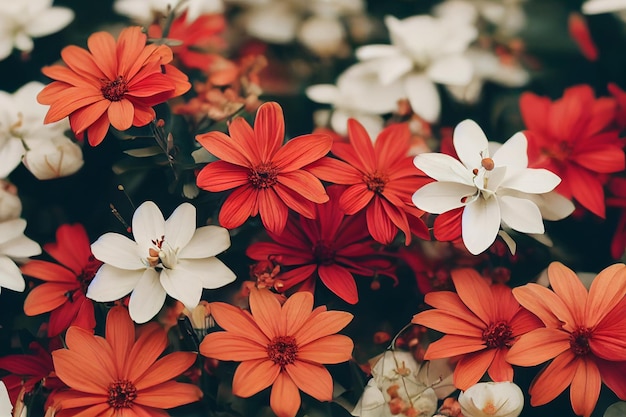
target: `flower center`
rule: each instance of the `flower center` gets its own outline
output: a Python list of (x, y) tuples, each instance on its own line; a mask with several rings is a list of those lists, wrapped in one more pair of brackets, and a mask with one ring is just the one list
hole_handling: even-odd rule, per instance
[(137, 398), (137, 389), (129, 380), (122, 380), (110, 384), (108, 388), (109, 397), (107, 402), (113, 409), (127, 408), (131, 408), (135, 399)]
[(482, 339), (486, 344), (488, 348), (497, 348), (495, 349), (504, 348), (510, 348), (514, 339), (512, 330), (508, 323), (504, 321), (500, 321), (489, 325), (483, 332)]
[(570, 334), (570, 345), (571, 349), (576, 355), (581, 356), (587, 355), (590, 351), (589, 340), (592, 334), (589, 328), (578, 327), (575, 331)]
[(492, 415), (496, 414), (499, 410), (493, 403), (491, 400), (488, 400), (484, 407), (482, 409), (483, 412), (488, 415)]
[(101, 91), (104, 98), (113, 102), (120, 101), (128, 91), (127, 83), (122, 76), (118, 76), (115, 80), (102, 80), (102, 84)]
[(279, 170), (270, 163), (263, 163), (251, 169), (249, 175), (248, 173), (248, 178), (254, 188), (261, 189), (269, 188), (275, 185), (277, 181), (277, 177)]
[(288, 336), (278, 336), (273, 339), (267, 347), (267, 351), (269, 359), (282, 368), (295, 362), (297, 354), (298, 348), (295, 338)]
[(572, 151), (572, 148), (569, 143), (565, 141), (562, 141), (555, 144), (549, 148), (542, 148), (542, 153), (546, 155), (550, 158), (555, 159), (559, 161), (566, 161), (569, 157)]
[(386, 184), (388, 181), (388, 177), (384, 175), (377, 172), (372, 173), (364, 174), (363, 180), (366, 185), (368, 189), (376, 193), (382, 193)]
[(154, 247), (148, 249), (148, 255), (146, 258), (147, 266), (155, 268), (160, 265), (165, 268), (172, 269), (177, 263), (177, 255), (178, 249), (173, 248), (165, 242), (165, 236), (160, 236), (162, 237), (151, 241)]
[(335, 252), (327, 242), (321, 240), (314, 245), (313, 250), (313, 255), (319, 265), (330, 265), (335, 263)]

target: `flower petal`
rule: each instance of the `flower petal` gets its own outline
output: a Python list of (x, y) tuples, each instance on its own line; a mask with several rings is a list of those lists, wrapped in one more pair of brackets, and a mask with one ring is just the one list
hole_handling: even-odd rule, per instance
[(120, 299), (131, 292), (137, 285), (142, 276), (149, 270), (132, 270), (120, 269), (107, 264), (102, 265), (89, 285), (86, 296), (94, 301), (103, 302), (115, 301)]
[(267, 102), (260, 106), (257, 112), (254, 124), (254, 133), (255, 141), (259, 151), (259, 155), (262, 161), (269, 161), (280, 148), (284, 139), (284, 116), (281, 106), (275, 102)]
[(263, 345), (256, 341), (232, 333), (224, 330), (224, 332), (216, 332), (206, 335), (200, 345), (200, 353), (204, 356), (220, 360), (239, 361), (243, 361), (268, 360), (267, 344)]
[(242, 362), (237, 368), (233, 377), (232, 388), (233, 394), (243, 398), (247, 398), (263, 390), (273, 384), (281, 371), (281, 367), (265, 357), (264, 359), (248, 360)]
[(270, 406), (273, 412), (279, 417), (295, 417), (301, 405), (301, 401), (300, 394), (296, 385), (286, 372), (280, 372), (272, 387), (270, 398)]
[(172, 269), (168, 269), (164, 268), (159, 275), (160, 284), (165, 292), (173, 298), (182, 302), (188, 310), (192, 311), (199, 304), (202, 293), (202, 282), (197, 276), (190, 274), (186, 271), (178, 268)]
[(502, 220), (507, 225), (514, 230), (524, 233), (530, 233), (541, 234), (545, 231), (540, 211), (536, 204), (530, 200), (506, 195), (498, 198)]
[(352, 341), (349, 337), (342, 335), (330, 335), (315, 340), (305, 345), (299, 344), (297, 358), (300, 361), (305, 361), (309, 363), (328, 364), (335, 364), (348, 361), (352, 356), (352, 352), (354, 345)]
[(141, 324), (147, 322), (155, 316), (164, 304), (166, 296), (166, 292), (159, 280), (159, 273), (153, 269), (147, 269), (143, 274), (137, 283), (131, 295), (129, 305), (129, 310), (131, 318), (137, 323)]
[(192, 204), (184, 203), (179, 205), (165, 222), (165, 232), (166, 242), (170, 245), (172, 249), (178, 252), (178, 256), (180, 256), (179, 250), (183, 250), (193, 237), (196, 230), (196, 209)]
[(470, 204), (466, 205), (462, 217), (462, 235), (464, 243), (469, 252), (475, 255), (482, 253), (495, 241), (500, 226), (501, 218), (500, 209), (496, 199), (492, 198), (486, 200), (479, 197)]
[(476, 187), (455, 182), (435, 182), (424, 185), (413, 194), (412, 199), (414, 205), (418, 208), (426, 212), (434, 214), (441, 214), (457, 208), (465, 206), (465, 201), (475, 195), (478, 191)]
[(497, 349), (486, 349), (478, 352), (471, 353), (462, 357), (457, 364), (454, 373), (454, 385), (461, 390), (466, 390), (478, 382), (483, 376), (491, 365), (497, 353)]
[(458, 160), (449, 155), (440, 153), (423, 153), (415, 156), (414, 161), (415, 166), (421, 170), (430, 177), (438, 181), (443, 181), (464, 184), (474, 187), (473, 176), (467, 168)]
[(484, 157), (480, 154), (488, 151), (488, 141), (483, 131), (477, 123), (470, 119), (466, 119), (458, 124), (455, 128), (453, 134), (453, 141), (456, 152), (460, 160), (465, 166), (470, 171), (481, 167), (481, 162)]
[(277, 318), (281, 316), (281, 305), (277, 298), (268, 290), (252, 289), (249, 296), (250, 309), (256, 323), (263, 332), (270, 340), (275, 337), (281, 335), (279, 325)]
[(580, 359), (569, 350), (559, 355), (544, 369), (537, 375), (531, 384), (529, 391), (531, 397), (530, 402), (532, 406), (537, 406), (545, 404), (551, 401), (564, 391), (567, 386), (569, 386), (573, 379), (577, 368), (577, 363)]
[(331, 375), (325, 367), (312, 363), (297, 360), (284, 368), (286, 372), (298, 388), (316, 399), (320, 401), (332, 401), (333, 384)]
[(444, 55), (444, 56), (436, 59), (428, 66), (427, 73), (429, 78), (435, 82), (449, 85), (464, 86), (468, 85), (472, 79), (474, 71), (474, 67), (469, 59), (461, 55)]
[(353, 275), (345, 268), (336, 264), (329, 265), (319, 265), (317, 271), (321, 280), (327, 288), (339, 297), (348, 303), (355, 304), (358, 302), (358, 293), (356, 284)]
[(433, 123), (439, 119), (441, 108), (441, 103), (439, 95), (435, 85), (427, 76), (420, 74), (411, 74), (406, 76), (404, 81), (405, 91), (413, 111), (429, 123)]
[(518, 339), (508, 352), (506, 359), (510, 364), (525, 366), (535, 366), (551, 359), (570, 349), (569, 333), (561, 330), (550, 328), (538, 328), (523, 335)]

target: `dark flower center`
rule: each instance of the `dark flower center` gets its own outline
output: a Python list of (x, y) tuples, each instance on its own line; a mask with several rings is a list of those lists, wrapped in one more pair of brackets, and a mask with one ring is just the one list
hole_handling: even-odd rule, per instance
[(572, 151), (572, 147), (569, 142), (565, 141), (561, 141), (554, 144), (549, 148), (542, 148), (542, 152), (549, 157), (556, 160), (560, 161), (564, 161), (568, 160)]
[(128, 408), (132, 407), (134, 401), (137, 397), (137, 389), (129, 380), (122, 380), (110, 384), (108, 388), (109, 397), (107, 402), (113, 409)]
[(127, 83), (122, 76), (118, 76), (115, 80), (107, 80), (103, 81), (103, 86), (101, 87), (101, 91), (105, 99), (115, 102), (121, 100), (128, 91)]
[(483, 332), (482, 338), (488, 348), (494, 349), (505, 348), (511, 348), (514, 339), (512, 330), (508, 323), (504, 321), (499, 321), (488, 326)]
[(571, 349), (576, 355), (581, 356), (587, 355), (590, 351), (589, 340), (592, 334), (589, 328), (578, 327), (575, 331), (570, 334), (570, 345)]
[(251, 169), (248, 175), (248, 179), (254, 188), (261, 189), (269, 188), (275, 185), (277, 181), (277, 177), (279, 170), (270, 163), (263, 163)]
[(384, 175), (377, 172), (372, 173), (364, 174), (363, 180), (369, 190), (373, 191), (375, 193), (382, 193), (386, 184), (388, 181), (388, 177)]
[(282, 368), (295, 362), (297, 354), (298, 348), (295, 338), (288, 336), (278, 336), (273, 338), (267, 347), (267, 351), (269, 359)]
[(327, 242), (321, 240), (314, 245), (313, 250), (313, 255), (316, 261), (320, 265), (330, 265), (335, 263), (335, 252), (332, 248)]

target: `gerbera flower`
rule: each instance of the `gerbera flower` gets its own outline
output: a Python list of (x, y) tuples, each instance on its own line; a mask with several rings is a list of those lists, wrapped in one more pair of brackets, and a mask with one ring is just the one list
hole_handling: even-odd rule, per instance
[(111, 309), (107, 316), (105, 339), (73, 325), (68, 329), (65, 340), (68, 349), (55, 350), (52, 354), (56, 375), (72, 389), (54, 394), (53, 403), (58, 410), (54, 417), (65, 417), (82, 415), (137, 416), (169, 416), (163, 409), (175, 407), (197, 401), (203, 396), (198, 386), (172, 381), (195, 362), (197, 354), (189, 352), (175, 352), (158, 359), (168, 345), (167, 333), (156, 323), (146, 324), (136, 339), (135, 328), (126, 309), (120, 305)]
[(524, 133), (528, 140), (528, 159), (530, 167), (545, 168), (557, 174), (562, 180), (556, 191), (567, 198), (574, 198), (584, 207), (600, 217), (605, 218), (605, 206), (603, 185), (607, 178), (604, 174), (622, 171), (625, 167), (625, 157), (622, 143), (618, 135), (619, 131), (612, 127), (615, 118), (616, 102), (611, 98), (603, 98), (595, 99), (593, 91), (589, 85), (578, 85), (565, 90), (562, 98), (552, 102), (548, 98), (529, 93), (522, 94), (520, 101), (521, 115), (528, 129)]
[(34, 260), (21, 267), (22, 274), (46, 281), (31, 290), (28, 294), (24, 303), (24, 312), (29, 316), (51, 312), (48, 327), (48, 336), (53, 337), (66, 330), (71, 324), (89, 330), (93, 330), (95, 326), (94, 308), (92, 301), (85, 296), (89, 284), (95, 275), (102, 262), (95, 259), (91, 252), (90, 242), (84, 227), (79, 224), (71, 225), (67, 224), (59, 227), (56, 232), (57, 242), (44, 245), (44, 250), (61, 264), (38, 260)]
[(333, 384), (331, 375), (323, 365), (340, 363), (350, 359), (353, 346), (351, 339), (346, 336), (333, 334), (345, 327), (353, 318), (348, 312), (326, 311), (325, 305), (313, 309), (313, 295), (308, 292), (299, 292), (291, 296), (282, 307), (271, 291), (252, 288), (250, 295), (251, 314), (234, 306), (219, 302), (211, 304), (211, 314), (218, 324), (227, 331), (212, 333), (206, 336), (200, 346), (200, 354), (220, 360), (241, 361), (235, 372), (232, 387), (233, 394), (244, 398), (249, 397), (272, 385), (270, 405), (277, 417), (294, 417), (298, 411), (301, 402), (299, 389), (320, 401), (332, 401)]
[(312, 292), (318, 278), (334, 293), (348, 303), (355, 304), (358, 300), (358, 293), (353, 274), (373, 276), (376, 271), (389, 269), (390, 263), (381, 258), (379, 253), (372, 246), (373, 242), (369, 237), (363, 216), (345, 216), (339, 207), (338, 200), (344, 187), (332, 186), (327, 189), (331, 201), (316, 206), (316, 220), (301, 217), (290, 217), (282, 234), (268, 233), (273, 242), (258, 242), (249, 246), (245, 254), (257, 261), (266, 261), (270, 259), (278, 259), (281, 266), (293, 267), (288, 271), (282, 270), (279, 278), (282, 290), (287, 290), (299, 284)]
[(229, 126), (230, 137), (221, 132), (213, 131), (195, 137), (204, 148), (221, 160), (213, 162), (204, 167), (197, 177), (197, 186), (207, 191), (216, 192), (234, 189), (224, 202), (219, 214), (219, 223), (230, 230), (241, 225), (250, 217), (259, 214), (266, 229), (276, 234), (280, 234), (287, 223), (288, 207), (308, 218), (315, 218), (315, 203), (324, 203), (329, 199), (320, 180), (306, 169), (308, 165), (318, 160), (328, 153), (333, 141), (328, 135), (316, 134), (303, 135), (288, 141), (283, 147), (284, 129), (284, 119), (282, 109), (276, 102), (262, 104), (257, 113), (253, 130), (243, 117), (236, 117)]
[(589, 417), (594, 410), (603, 382), (622, 399), (626, 399), (626, 381), (623, 376), (626, 369), (626, 322), (626, 268), (622, 263), (610, 266), (599, 273), (587, 291), (575, 273), (561, 263), (553, 262), (548, 268), (548, 276), (553, 292), (540, 285), (531, 283), (513, 290), (513, 294), (520, 304), (538, 316), (546, 327), (535, 329), (521, 337), (508, 353), (506, 360), (513, 364), (524, 366), (535, 366), (551, 359), (551, 363), (539, 373), (530, 386), (531, 405), (536, 406), (550, 402), (569, 386), (571, 403), (574, 411), (577, 415)]
[(395, 124), (384, 129), (373, 143), (363, 126), (354, 119), (349, 119), (348, 124), (349, 143), (333, 143), (332, 153), (343, 161), (326, 157), (308, 168), (321, 179), (350, 186), (341, 196), (339, 203), (342, 210), (348, 215), (352, 215), (364, 209), (366, 213), (368, 231), (375, 240), (386, 245), (390, 244), (397, 234), (398, 229), (404, 233), (406, 246), (410, 243), (412, 232), (424, 239), (429, 239), (427, 228), (420, 218), (423, 212), (415, 208), (411, 202), (411, 193), (417, 188), (431, 181), (412, 165), (412, 158), (408, 156), (411, 135), (407, 124)]
[(185, 93), (190, 87), (187, 76), (168, 63), (173, 59), (172, 50), (166, 45), (146, 45), (147, 36), (142, 33), (140, 26), (123, 29), (116, 43), (112, 35), (106, 32), (98, 32), (91, 35), (88, 40), (89, 52), (76, 46), (65, 47), (60, 54), (68, 67), (57, 65), (42, 68), (45, 75), (55, 80), (41, 91), (38, 96), (39, 103), (51, 105), (45, 119), (45, 123), (55, 122), (68, 116), (72, 130), (81, 139), (86, 131), (91, 146), (97, 146), (104, 138), (110, 125), (119, 130), (125, 130), (133, 126), (144, 126), (156, 118), (153, 106)]
[(95, 301), (106, 302), (118, 300), (131, 292), (129, 307), (131, 318), (138, 323), (146, 322), (155, 316), (163, 305), (167, 294), (180, 301), (190, 310), (197, 306), (204, 288), (211, 289), (220, 288), (235, 280), (235, 274), (215, 256), (230, 247), (230, 236), (226, 229), (216, 226), (206, 226), (196, 229), (196, 208), (188, 203), (181, 204), (166, 221), (158, 207), (150, 200), (140, 205), (133, 215), (132, 228), (135, 241), (116, 233), (106, 233), (90, 246), (95, 257), (104, 263), (89, 286), (87, 296)]
[(513, 296), (509, 287), (499, 284), (489, 286), (481, 276), (473, 269), (460, 269), (451, 271), (451, 276), (457, 292), (443, 291), (427, 293), (424, 302), (436, 308), (419, 313), (413, 317), (412, 323), (432, 328), (445, 334), (441, 339), (430, 344), (424, 356), (426, 360), (462, 356), (456, 366), (454, 373), (454, 385), (461, 390), (466, 390), (480, 380), (486, 372), (493, 381), (513, 381), (513, 370), (510, 364), (505, 360), (505, 356), (521, 335), (542, 326), (539, 319), (519, 305)]

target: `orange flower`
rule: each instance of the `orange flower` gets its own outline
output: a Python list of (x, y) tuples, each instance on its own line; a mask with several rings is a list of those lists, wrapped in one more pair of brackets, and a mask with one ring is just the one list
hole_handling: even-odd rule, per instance
[(555, 398), (569, 386), (571, 403), (575, 414), (588, 417), (594, 410), (603, 382), (622, 399), (626, 399), (626, 325), (626, 267), (622, 264), (615, 264), (601, 271), (593, 281), (588, 293), (574, 272), (561, 263), (553, 262), (548, 269), (548, 276), (553, 292), (537, 284), (528, 284), (513, 290), (513, 294), (520, 303), (538, 316), (547, 327), (536, 329), (521, 337), (507, 355), (507, 360), (514, 365), (533, 366), (554, 359), (535, 379), (529, 389), (531, 405), (536, 406), (546, 404)]
[(133, 126), (143, 126), (155, 119), (155, 113), (152, 106), (162, 103), (187, 91), (190, 87), (187, 76), (168, 63), (173, 59), (171, 48), (164, 45), (146, 45), (147, 36), (141, 32), (140, 26), (123, 29), (116, 43), (112, 35), (106, 32), (98, 32), (91, 35), (88, 40), (89, 51), (76, 46), (68, 46), (62, 50), (61, 55), (68, 67), (57, 65), (42, 68), (42, 73), (55, 80), (41, 91), (38, 96), (38, 102), (51, 106), (43, 122), (48, 123), (55, 122), (69, 116), (70, 126), (79, 139), (87, 132), (88, 140), (92, 146), (98, 145), (104, 138), (110, 125), (119, 130), (125, 130)]
[(270, 405), (277, 417), (292, 417), (296, 415), (301, 401), (298, 389), (321, 401), (332, 401), (333, 384), (331, 375), (322, 364), (334, 364), (350, 360), (353, 346), (351, 339), (346, 336), (333, 334), (346, 326), (352, 319), (351, 313), (335, 311), (329, 312), (324, 305), (313, 309), (313, 295), (308, 292), (300, 292), (293, 295), (282, 306), (270, 291), (252, 288), (250, 295), (250, 307), (252, 314), (233, 306), (222, 303), (211, 303), (211, 312), (217, 323), (227, 331), (212, 333), (206, 336), (200, 346), (200, 353), (205, 356), (221, 360), (242, 361), (235, 371), (232, 387), (233, 394), (242, 397), (249, 397), (272, 385)]
[(155, 322), (142, 327), (136, 341), (133, 323), (125, 307), (117, 306), (111, 309), (107, 317), (106, 328), (106, 339), (92, 334), (84, 329), (73, 326), (68, 329), (65, 341), (68, 349), (55, 350), (52, 354), (56, 375), (72, 389), (55, 393), (52, 402), (58, 410), (55, 417), (82, 416), (97, 416), (164, 417), (170, 415), (161, 409), (175, 407), (197, 401), (203, 396), (200, 390), (196, 385), (176, 382), (172, 380), (190, 367), (196, 361), (196, 354), (188, 352), (174, 352), (157, 360), (168, 344), (166, 332)]
[(196, 136), (197, 141), (212, 154), (222, 160), (210, 163), (202, 169), (197, 178), (198, 187), (213, 192), (235, 189), (225, 201), (219, 214), (219, 221), (222, 226), (231, 229), (241, 226), (248, 218), (259, 213), (264, 226), (267, 230), (280, 235), (286, 225), (289, 207), (307, 218), (315, 219), (315, 203), (323, 203), (329, 200), (321, 181), (315, 176), (306, 170), (306, 166), (326, 155), (331, 148), (332, 140), (329, 136), (317, 134), (303, 135), (293, 139), (281, 147), (284, 137), (284, 121), (282, 109), (276, 102), (262, 104), (257, 113), (253, 130), (244, 118), (236, 117), (229, 126), (230, 137), (220, 132), (214, 131)]
[(430, 344), (424, 356), (426, 360), (462, 356), (456, 366), (454, 373), (454, 385), (464, 391), (479, 381), (486, 371), (494, 382), (513, 381), (513, 370), (510, 364), (505, 360), (505, 356), (521, 335), (541, 326), (541, 322), (532, 314), (520, 306), (513, 296), (510, 288), (501, 284), (489, 285), (474, 269), (458, 269), (450, 271), (457, 293), (446, 291), (431, 292), (425, 295), (425, 302), (437, 309), (421, 312), (413, 317), (412, 322), (431, 328), (446, 334), (439, 340)]

